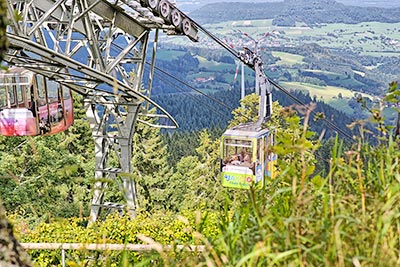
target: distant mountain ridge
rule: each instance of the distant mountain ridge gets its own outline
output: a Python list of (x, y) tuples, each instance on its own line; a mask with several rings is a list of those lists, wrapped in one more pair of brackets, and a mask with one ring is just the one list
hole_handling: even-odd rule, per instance
[(235, 20), (273, 19), (273, 24), (279, 26), (294, 26), (296, 21), (305, 23), (309, 26), (324, 23), (356, 23), (374, 21), (391, 23), (400, 22), (400, 7), (396, 8), (388, 8), (348, 6), (333, 0), (285, 0), (281, 2), (252, 3), (234, 2), (226, 2), (210, 4), (192, 12), (191, 17), (202, 23), (213, 23)]

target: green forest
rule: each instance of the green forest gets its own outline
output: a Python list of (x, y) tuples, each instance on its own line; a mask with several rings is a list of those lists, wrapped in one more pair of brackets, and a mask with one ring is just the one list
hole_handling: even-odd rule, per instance
[[(192, 86), (210, 96), (179, 88), (176, 81), (161, 75), (154, 82), (154, 101), (167, 109), (177, 120), (182, 128), (172, 131), (149, 127), (146, 123), (137, 122), (133, 139), (133, 171), (129, 176), (138, 186), (139, 207), (133, 219), (124, 211), (104, 212), (96, 223), (89, 223), (90, 207), (94, 189), (95, 156), (90, 127), (83, 108), (82, 97), (74, 93), (75, 124), (64, 132), (50, 136), (26, 137), (0, 137), (0, 262), (15, 257), (7, 251), (17, 251), (16, 266), (63, 266), (60, 250), (28, 250), (28, 259), (16, 243), (146, 244), (155, 245), (152, 251), (106, 251), (66, 250), (66, 266), (288, 266), (348, 266), (400, 266), (400, 89), (397, 82), (390, 79), (399, 74), (376, 75), (365, 66), (379, 66), (382, 73), (397, 63), (391, 57), (361, 56), (353, 51), (342, 57), (345, 67), (333, 63), (341, 53), (315, 44), (279, 48), (261, 53), (271, 68), (266, 68), (266, 74), (290, 85), (341, 86), (354, 89), (348, 97), (346, 90), (329, 100), (347, 108), (335, 109), (325, 98), (300, 90), (292, 90), (291, 95), (304, 104), (294, 104), (287, 95), (277, 89), (273, 90), (273, 116), (264, 126), (274, 130), (275, 142), (271, 149), (277, 156), (277, 177), (267, 180), (263, 189), (238, 190), (221, 187), (220, 136), (228, 128), (257, 119), (259, 98), (252, 92), (253, 74), (247, 74), (247, 96), (240, 101), (238, 91), (231, 89), (236, 63), (219, 50), (208, 48), (169, 43), (157, 64), (182, 80), (215, 77)], [(116, 181), (109, 183), (104, 202), (125, 202)], [(0, 51), (6, 51), (5, 21), (0, 19)], [(142, 122), (156, 123), (155, 118), (141, 117)], [(11, 246), (5, 238), (6, 234), (16, 238)], [(353, 10), (350, 15), (363, 17), (365, 13)], [(331, 121), (344, 132), (339, 133), (331, 128)], [(227, 106), (218, 105), (208, 97), (216, 98)], [(197, 245), (203, 249), (179, 249)], [(372, 101), (368, 94), (381, 96)], [(5, 8), (0, 8), (0, 18), (4, 16)], [(320, 1), (328, 5), (333, 1)], [(394, 14), (389, 12), (386, 21)]]

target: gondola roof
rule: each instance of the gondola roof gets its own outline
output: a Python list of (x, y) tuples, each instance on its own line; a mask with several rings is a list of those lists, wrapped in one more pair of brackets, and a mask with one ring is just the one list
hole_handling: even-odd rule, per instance
[(246, 129), (230, 129), (226, 130), (223, 136), (227, 137), (228, 136), (234, 137), (249, 138), (257, 138), (266, 135), (270, 131), (267, 127), (266, 129), (262, 129), (258, 131), (254, 131)]

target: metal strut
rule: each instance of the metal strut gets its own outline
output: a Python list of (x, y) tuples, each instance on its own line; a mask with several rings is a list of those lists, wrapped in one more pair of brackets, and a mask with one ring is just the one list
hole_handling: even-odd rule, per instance
[(262, 61), (259, 55), (251, 50), (245, 47), (244, 50), (239, 52), (239, 59), (245, 64), (254, 70), (256, 75), (255, 88), (256, 93), (260, 96), (259, 111), (258, 118), (256, 122), (245, 125), (238, 126), (240, 127), (257, 131), (261, 129), (262, 125), (265, 121), (269, 120), (272, 114), (272, 95), (271, 86), (269, 80), (264, 72), (263, 65)]
[[(96, 161), (94, 190), (90, 217), (93, 220), (99, 216), (102, 207), (112, 207), (114, 203), (104, 204), (104, 198), (109, 182), (116, 182), (126, 198), (126, 209), (130, 215), (134, 217), (137, 206), (138, 208), (136, 186), (135, 181), (128, 176), (132, 171), (132, 139), (134, 132), (134, 127), (140, 106), (131, 102), (125, 102), (121, 101), (117, 103), (103, 99), (102, 105), (105, 109), (103, 114), (100, 118), (97, 108), (100, 101), (86, 98), (85, 101), (86, 114), (90, 124), (95, 145), (95, 157)], [(111, 154), (115, 154), (119, 162), (119, 166), (115, 167), (109, 167), (108, 160)], [(126, 114), (122, 115), (119, 110), (124, 106)], [(112, 120), (116, 124), (109, 124)], [(110, 126), (114, 132), (110, 132)]]
[[(169, 119), (177, 127), (176, 121), (161, 107), (150, 98), (156, 52), (155, 45), (152, 53), (150, 71), (144, 72), (151, 32), (161, 30), (171, 35), (185, 35), (193, 41), (197, 41), (197, 28), (194, 22), (168, 1), (148, 0), (108, 0), (7, 0), (8, 17), (10, 22), (7, 34), (11, 46), (5, 58), (9, 64), (23, 67), (56, 81), (82, 95), (95, 146), (96, 167), (91, 214), (91, 221), (97, 220), (103, 208), (114, 208), (121, 209), (122, 205), (104, 202), (111, 181), (115, 181), (119, 186), (126, 200), (124, 206), (133, 217), (138, 206), (135, 181), (129, 178), (132, 171), (132, 139), (138, 114), (147, 114), (146, 108), (152, 106), (157, 108), (161, 117)], [(153, 126), (171, 128), (171, 124)], [(113, 165), (110, 160), (111, 157), (117, 159)], [(153, 43), (157, 44), (157, 33)]]

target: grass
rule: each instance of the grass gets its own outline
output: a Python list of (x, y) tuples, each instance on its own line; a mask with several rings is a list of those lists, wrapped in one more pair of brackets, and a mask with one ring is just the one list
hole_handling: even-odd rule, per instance
[[(365, 137), (356, 138), (347, 146), (336, 137), (323, 144), (308, 139), (307, 122), (311, 119), (309, 112), (305, 113), (304, 127), (296, 113), (286, 111), (273, 121), (276, 132), (276, 144), (272, 149), (278, 156), (277, 166), (279, 173), (275, 179), (267, 179), (265, 188), (258, 190), (217, 191), (225, 196), (225, 202), (215, 210), (190, 210), (178, 213), (166, 211), (139, 212), (135, 220), (115, 214), (89, 227), (84, 227), (79, 219), (52, 222), (32, 230), (19, 227), (15, 229), (25, 229), (22, 239), (32, 242), (74, 242), (111, 240), (116, 243), (147, 244), (158, 245), (153, 252), (118, 255), (108, 253), (94, 254), (95, 261), (89, 261), (87, 250), (75, 255), (70, 266), (127, 266), (292, 266), (338, 266), (389, 267), (400, 266), (400, 209), (400, 167), (398, 163), (400, 156), (399, 143), (383, 135), (377, 146), (367, 142)], [(219, 166), (218, 153), (218, 143), (207, 147), (207, 161), (197, 163), (201, 170), (194, 174), (207, 177), (211, 186), (216, 187), (217, 172), (204, 173), (204, 170), (217, 170)], [(38, 266), (60, 266), (60, 257), (48, 251), (30, 252)], [(163, 247), (167, 244), (202, 245), (205, 250), (187, 253), (176, 250), (169, 252)], [(316, 158), (328, 162), (329, 166), (324, 172), (315, 172)]]

